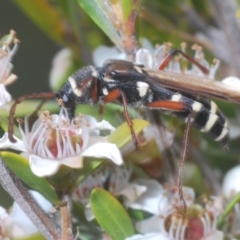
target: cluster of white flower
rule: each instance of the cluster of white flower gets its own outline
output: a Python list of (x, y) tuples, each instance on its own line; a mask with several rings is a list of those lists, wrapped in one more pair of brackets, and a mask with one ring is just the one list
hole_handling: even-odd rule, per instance
[[(130, 179), (132, 171), (131, 165), (126, 165), (119, 167), (114, 165), (110, 167), (104, 167), (88, 176), (76, 189), (73, 194), (73, 200), (80, 202), (85, 206), (85, 214), (88, 221), (92, 220), (94, 216), (90, 208), (89, 199), (91, 190), (97, 187), (104, 188), (115, 196), (122, 196), (125, 207), (144, 211), (152, 214), (152, 217), (136, 223), (136, 231), (140, 233), (126, 239), (129, 240), (138, 240), (147, 239), (156, 240), (161, 239), (172, 240), (215, 239), (223, 239), (223, 232), (217, 230), (216, 226), (218, 217), (221, 212), (221, 204), (219, 204), (220, 198), (214, 198), (206, 203), (205, 207), (195, 203), (195, 197), (194, 190), (190, 188), (184, 187), (183, 192), (187, 207), (187, 212), (184, 216), (182, 212), (182, 204), (179, 198), (177, 189), (168, 188), (164, 189), (156, 180), (144, 179), (136, 179), (132, 182)], [(104, 182), (108, 182), (107, 186)]]
[[(217, 230), (217, 221), (222, 211), (223, 205), (220, 198), (212, 198), (203, 206), (195, 203), (195, 194), (192, 188), (183, 187), (183, 193), (187, 208), (186, 214), (182, 214), (182, 206), (177, 189), (165, 188), (156, 180), (146, 179), (136, 179), (131, 182), (132, 170), (132, 165), (117, 166), (124, 164), (120, 150), (116, 145), (108, 142), (108, 136), (100, 136), (100, 130), (111, 132), (115, 129), (111, 124), (105, 121), (98, 122), (91, 116), (78, 115), (73, 120), (69, 120), (66, 109), (62, 108), (58, 114), (51, 114), (47, 111), (41, 113), (38, 118), (30, 128), (28, 117), (18, 123), (21, 139), (14, 136), (16, 143), (11, 143), (6, 132), (0, 140), (0, 149), (13, 149), (18, 151), (29, 160), (32, 172), (39, 177), (49, 177), (55, 175), (62, 165), (75, 169), (82, 169), (84, 157), (103, 158), (111, 160), (107, 165), (90, 174), (72, 193), (72, 199), (85, 207), (86, 218), (90, 221), (94, 218), (89, 201), (91, 191), (96, 187), (104, 188), (114, 196), (123, 198), (123, 205), (127, 208), (147, 212), (153, 216), (135, 223), (137, 234), (126, 239), (129, 240), (140, 240), (147, 239), (156, 240), (160, 239), (169, 240), (221, 240), (224, 236), (222, 231)], [(6, 107), (6, 104), (11, 98), (4, 87), (17, 78), (11, 74), (12, 65), (10, 61), (15, 53), (18, 45), (15, 34), (12, 30), (5, 40), (0, 43), (0, 107)], [(10, 214), (0, 207), (0, 239), (15, 237), (28, 236), (38, 232), (29, 219), (25, 222), (30, 222), (28, 226), (23, 226), (14, 220), (16, 204)], [(136, 54), (135, 62), (151, 69), (158, 69), (172, 48), (170, 42), (154, 48), (150, 47), (139, 49)], [(165, 66), (164, 71), (203, 76), (202, 71), (193, 64), (190, 68), (185, 64), (185, 60), (181, 55), (177, 55)], [(214, 78), (219, 63), (216, 59), (212, 65), (206, 61), (201, 47), (196, 45), (192, 48), (195, 52), (194, 58), (209, 71), (208, 78)], [(110, 47), (109, 53), (104, 46), (94, 52), (94, 58), (97, 66), (102, 64), (106, 60), (101, 57), (125, 59), (125, 55)], [(157, 146), (163, 151), (165, 146), (171, 146), (173, 139), (173, 134), (166, 131), (166, 141), (165, 145), (156, 138)], [(232, 232), (236, 232), (240, 221), (239, 208), (236, 204), (235, 213), (235, 221), (232, 227)], [(145, 133), (146, 140), (156, 136), (156, 129), (151, 126)], [(53, 71), (51, 75), (54, 79), (60, 76)], [(182, 51), (186, 52), (186, 45), (182, 43)], [(68, 61), (63, 65), (68, 68)], [(57, 86), (55, 79), (52, 86)], [(63, 66), (57, 62), (56, 67)], [(15, 47), (10, 48), (13, 42)], [(69, 52), (64, 52), (68, 56)]]

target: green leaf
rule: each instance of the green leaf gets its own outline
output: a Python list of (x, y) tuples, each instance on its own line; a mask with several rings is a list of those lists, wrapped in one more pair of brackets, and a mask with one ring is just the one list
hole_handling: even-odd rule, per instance
[[(117, 128), (114, 132), (109, 135), (108, 140), (110, 143), (114, 143), (116, 144), (118, 148), (122, 148), (125, 145), (130, 141), (132, 140), (130, 129), (127, 123), (125, 122)], [(137, 134), (142, 131), (145, 127), (149, 125), (149, 124), (147, 121), (139, 119), (134, 119), (133, 121), (132, 119), (133, 125), (133, 129), (136, 134)]]
[(78, 170), (79, 177), (78, 179), (78, 183), (79, 183), (85, 179), (86, 177), (103, 163), (106, 162), (102, 159), (98, 159), (86, 158), (84, 160), (84, 166), (83, 168)]
[(72, 216), (75, 220), (74, 223), (75, 227), (76, 225), (78, 226), (81, 233), (81, 240), (91, 240), (102, 239), (101, 236), (101, 231), (98, 231), (100, 230), (96, 228), (96, 222), (92, 221), (91, 222), (87, 221), (85, 214), (85, 207), (78, 202), (74, 202), (73, 200), (72, 207)]
[(90, 197), (90, 202), (92, 210), (99, 224), (105, 231), (113, 240), (123, 240), (128, 237), (134, 235), (135, 232), (133, 224), (129, 216), (123, 206), (119, 203), (117, 199), (113, 197), (110, 193), (105, 190), (100, 188), (97, 188), (92, 190)]
[(134, 4), (136, 3), (133, 3), (137, 1), (135, 0), (120, 0), (121, 5), (123, 14), (123, 17), (125, 21), (128, 20), (128, 19), (130, 15), (134, 9)]
[(64, 41), (63, 36), (65, 36), (65, 27), (63, 23), (63, 20), (58, 13), (49, 2), (50, 1), (44, 0), (23, 0), (25, 1), (19, 0), (14, 0), (13, 2), (17, 4), (21, 10), (26, 13), (29, 18), (40, 28), (50, 37), (55, 41), (60, 44), (64, 44)]
[(20, 238), (19, 237), (15, 238), (10, 238), (13, 240), (43, 240), (47, 239), (43, 236), (39, 234), (35, 234), (28, 237)]
[[(8, 118), (7, 118), (1, 114), (0, 117), (0, 126), (6, 133), (8, 130), (9, 122)], [(21, 138), (21, 135), (18, 127), (14, 125), (14, 135), (19, 138)], [(9, 112), (7, 112), (6, 115), (9, 115)]]
[(92, 1), (86, 0), (78, 0), (79, 5), (80, 5), (83, 9), (92, 19), (102, 30), (113, 42), (113, 43), (121, 49), (121, 40), (118, 32), (109, 18), (105, 10), (103, 3), (103, 1), (99, 0), (90, 0)]
[(45, 178), (41, 178), (36, 176), (32, 172), (29, 165), (29, 161), (25, 158), (17, 154), (10, 152), (8, 152), (4, 151), (0, 153), (3, 161), (16, 176), (18, 177), (26, 184), (31, 188), (42, 194), (48, 200), (55, 205), (59, 205), (60, 203), (56, 194), (52, 187), (50, 185)]

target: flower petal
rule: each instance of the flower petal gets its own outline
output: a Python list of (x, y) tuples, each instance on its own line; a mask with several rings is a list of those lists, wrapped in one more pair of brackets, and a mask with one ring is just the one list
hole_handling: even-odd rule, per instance
[(8, 92), (3, 84), (0, 84), (0, 108), (6, 109), (8, 108), (7, 104), (10, 100), (11, 102), (11, 96)]
[(128, 200), (130, 204), (134, 203), (136, 200), (137, 199), (147, 190), (147, 188), (146, 186), (142, 186), (138, 184), (132, 183), (128, 183), (128, 185), (117, 194), (125, 196)]
[[(16, 202), (14, 202), (12, 210), (9, 216), (9, 222), (7, 227), (11, 237), (14, 238), (21, 237), (25, 237), (29, 236), (38, 232), (38, 230), (32, 222), (28, 217), (22, 210)], [(34, 191), (29, 191), (32, 196), (36, 201), (41, 208), (46, 212), (52, 209), (52, 204), (47, 200), (40, 194), (39, 193)]]
[(143, 65), (147, 68), (153, 68), (153, 60), (154, 62), (152, 54), (149, 50), (142, 48), (140, 49), (136, 52), (135, 62)]
[(27, 151), (22, 141), (16, 137), (14, 135), (14, 137), (17, 141), (16, 143), (12, 143), (9, 139), (8, 137), (8, 133), (5, 133), (1, 139), (0, 140), (0, 149), (6, 149), (8, 148), (16, 150), (23, 152), (26, 152)]
[(61, 165), (61, 162), (54, 160), (44, 159), (36, 155), (30, 154), (32, 155), (29, 155), (30, 166), (33, 173), (39, 177), (44, 177), (53, 175), (57, 172)]
[(224, 235), (222, 231), (214, 230), (216, 231), (214, 231), (209, 235), (201, 239), (204, 240), (222, 240), (224, 239)]
[(162, 207), (163, 208), (164, 208), (165, 202), (164, 200), (166, 199), (163, 188), (156, 180), (138, 179), (134, 181), (134, 182), (139, 185), (144, 186), (148, 189), (134, 202), (129, 206), (134, 209), (139, 209), (147, 211), (153, 214), (158, 215)]
[(121, 52), (115, 47), (100, 46), (96, 48), (93, 53), (93, 61), (95, 66), (102, 66), (105, 60), (110, 59), (126, 59), (126, 54), (125, 54)]
[(4, 209), (1, 205), (0, 208), (0, 223), (2, 220), (3, 219), (8, 217), (8, 213), (7, 213), (6, 209)]
[(222, 83), (226, 84), (226, 85), (234, 87), (236, 90), (240, 90), (240, 79), (236, 77), (232, 76), (230, 76), (222, 80)]
[(34, 226), (32, 222), (23, 211), (16, 202), (14, 202), (11, 213), (10, 214), (10, 219), (8, 227), (9, 231), (11, 228), (11, 236), (14, 237), (25, 237), (34, 234), (38, 232), (37, 228)]
[(97, 122), (95, 123), (93, 127), (92, 125), (90, 129), (92, 130), (92, 128), (100, 130), (105, 130), (114, 131), (115, 129), (116, 128), (112, 126), (108, 121), (105, 120), (101, 120), (103, 121)]
[(98, 143), (89, 147), (85, 150), (83, 151), (82, 156), (89, 157), (103, 158), (107, 158), (111, 160), (116, 164), (119, 165), (123, 163), (123, 160), (121, 154), (119, 150), (115, 144), (107, 143)]
[(125, 240), (171, 240), (167, 237), (166, 237), (162, 234), (158, 232), (154, 233), (156, 232), (151, 232), (153, 233), (143, 234), (145, 235), (138, 234), (134, 235), (131, 237), (126, 238)]
[(81, 156), (76, 156), (72, 157), (69, 157), (62, 160), (60, 162), (65, 165), (72, 168), (82, 168), (83, 164), (83, 157)]
[(55, 55), (53, 60), (52, 63), (52, 67), (50, 71), (49, 81), (51, 89), (55, 91), (58, 87), (59, 89), (59, 84), (61, 84), (63, 76), (65, 76), (67, 72), (71, 66), (73, 57), (73, 55), (70, 49), (66, 48), (63, 48)]
[(136, 230), (140, 233), (146, 233), (157, 232), (161, 232), (161, 222), (164, 220), (161, 217), (157, 216), (153, 216), (149, 218), (142, 221), (137, 222), (136, 225)]
[(240, 177), (240, 165), (238, 165), (228, 171), (225, 175), (223, 181), (222, 191), (224, 195), (228, 198), (230, 198), (234, 196), (239, 192), (240, 192), (240, 183), (239, 185)]

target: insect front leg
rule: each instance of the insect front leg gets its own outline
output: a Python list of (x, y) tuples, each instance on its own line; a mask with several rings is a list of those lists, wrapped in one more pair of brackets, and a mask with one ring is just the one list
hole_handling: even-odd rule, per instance
[(133, 128), (133, 124), (130, 116), (129, 115), (127, 104), (127, 100), (125, 95), (122, 91), (118, 89), (115, 89), (110, 92), (102, 99), (103, 103), (108, 103), (118, 99), (121, 98), (124, 110), (124, 116), (127, 123), (130, 129), (132, 137), (132, 139), (134, 143), (136, 150), (138, 149), (138, 144), (139, 146), (138, 140)]
[(98, 115), (99, 113), (98, 117), (98, 121), (101, 121), (102, 119), (103, 114), (104, 110), (104, 106), (100, 104), (99, 106)]

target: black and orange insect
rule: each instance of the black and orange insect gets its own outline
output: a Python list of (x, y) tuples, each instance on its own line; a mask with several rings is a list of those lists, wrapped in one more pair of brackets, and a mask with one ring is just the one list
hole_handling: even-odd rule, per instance
[(177, 53), (181, 54), (191, 62), (199, 67), (203, 72), (207, 74), (208, 70), (193, 59), (180, 50), (172, 50), (166, 57), (160, 65), (158, 70), (153, 70), (145, 69), (143, 65), (139, 65), (123, 60), (108, 60), (100, 67), (87, 66), (79, 70), (69, 77), (58, 92), (43, 93), (26, 95), (17, 99), (10, 110), (9, 127), (9, 137), (10, 141), (14, 142), (13, 134), (14, 116), (17, 104), (26, 99), (39, 98), (51, 98), (56, 97), (59, 102), (66, 108), (70, 119), (74, 119), (75, 109), (77, 104), (88, 104), (93, 105), (98, 104), (103, 105), (112, 102), (123, 105), (125, 118), (130, 128), (132, 136), (137, 147), (137, 139), (133, 130), (131, 118), (128, 113), (128, 107), (139, 107), (171, 111), (173, 115), (184, 121), (191, 115), (190, 123), (199, 130), (206, 133), (215, 140), (220, 142), (225, 146), (227, 145), (229, 132), (227, 120), (214, 102), (209, 99), (211, 97), (240, 103), (240, 92), (236, 91), (228, 86), (224, 87), (216, 82), (207, 81), (200, 77), (166, 72), (162, 71), (171, 60)]

